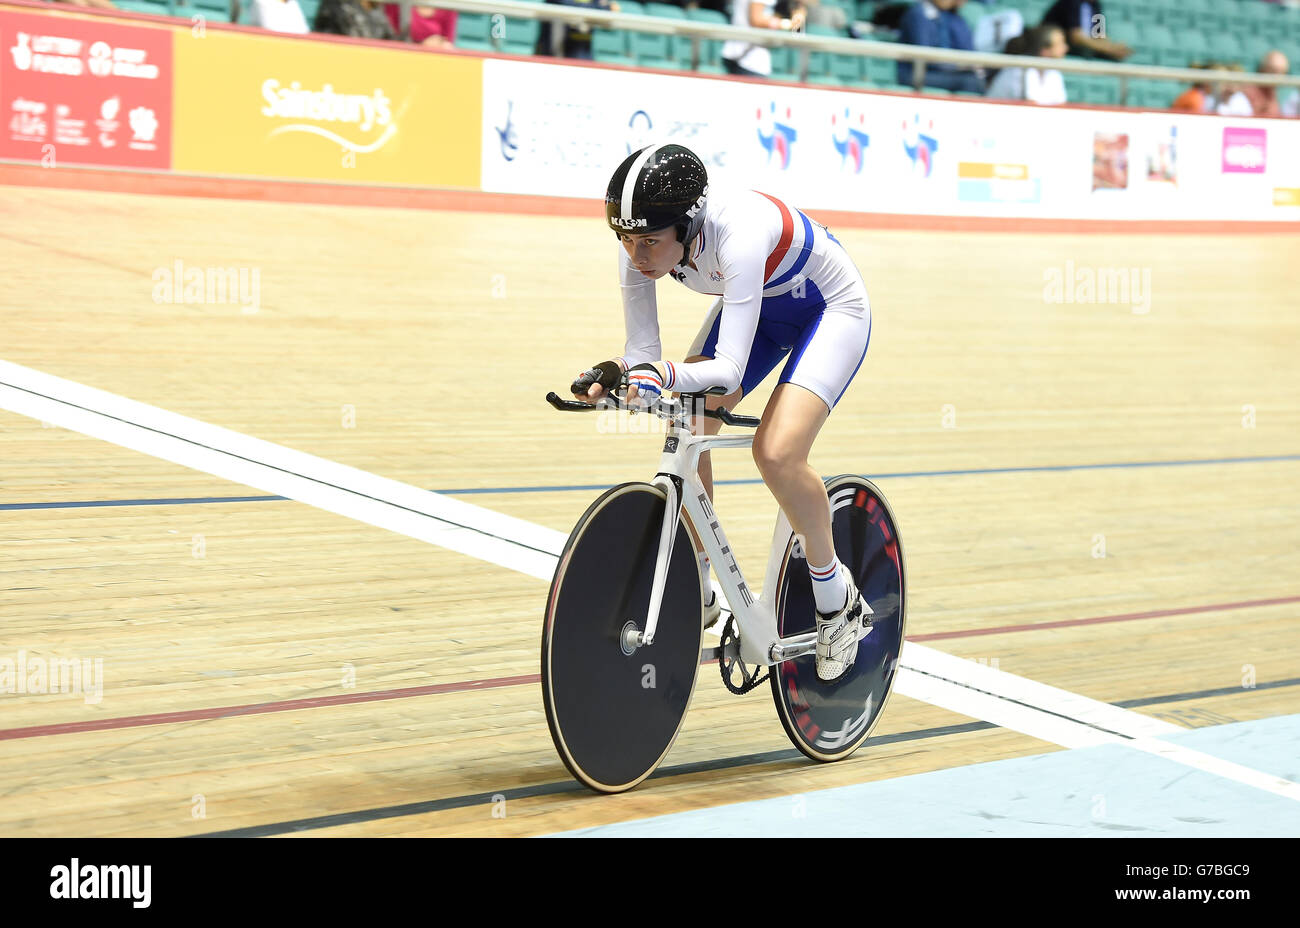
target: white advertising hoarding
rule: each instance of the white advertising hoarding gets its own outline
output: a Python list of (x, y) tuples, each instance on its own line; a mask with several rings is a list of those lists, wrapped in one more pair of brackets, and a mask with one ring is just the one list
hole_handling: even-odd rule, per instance
[(782, 195), (804, 208), (894, 214), (1128, 220), (1300, 221), (1300, 121), (1235, 119), (1119, 110), (1033, 107), (921, 96), (893, 95), (489, 58), (484, 62), (482, 184), (484, 191), (600, 199), (611, 172), (628, 153), (653, 141), (675, 141), (692, 148), (712, 172), (724, 172), (730, 181)]

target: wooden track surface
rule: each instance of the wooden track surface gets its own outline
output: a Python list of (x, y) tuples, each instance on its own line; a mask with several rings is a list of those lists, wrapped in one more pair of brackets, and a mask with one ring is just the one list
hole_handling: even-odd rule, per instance
[[(909, 572), (909, 638), (1067, 690), (1190, 727), (1297, 712), (1300, 687), (1241, 687), (1247, 665), (1261, 684), (1291, 679), (1300, 665), (1300, 374), (1293, 236), (1077, 236), (836, 230), (866, 278), (875, 317), (869, 355), (813, 452), (819, 471), (877, 474), (901, 524)], [(682, 734), (659, 775), (623, 797), (597, 797), (575, 786), (551, 746), (536, 676), (544, 582), (292, 501), (213, 502), (0, 511), (0, 660), (26, 654), (103, 659), (104, 698), (0, 693), (0, 835), (182, 835), (330, 817), (305, 834), (533, 835), (1055, 750), (1053, 745), (897, 694), (868, 745), (843, 764), (814, 766), (792, 751), (765, 687), (741, 699), (724, 692), (714, 666), (705, 666)], [(623, 345), (612, 237), (597, 220), (130, 196), (0, 186), (0, 358), (430, 490), (606, 485), (650, 475), (659, 447), (647, 434), (602, 434), (595, 417), (556, 415), (541, 396)], [(265, 493), (0, 410), (0, 504), (254, 497)], [(257, 269), (259, 307), (155, 303), (155, 270), (183, 266)], [(1149, 312), (1125, 304), (1046, 302), (1044, 274), (1074, 268), (1133, 268), (1150, 273)], [(716, 504), (742, 562), (758, 583), (776, 506), (759, 483), (720, 486)], [(482, 493), (458, 498), (566, 532), (597, 490)], [(659, 286), (665, 351), (680, 358), (709, 302), (669, 282)], [(745, 452), (715, 454), (718, 480), (758, 477)], [(976, 631), (1092, 618), (1107, 621), (976, 635)], [(1139, 463), (1159, 466), (987, 472), (996, 469)], [(203, 710), (262, 706), (227, 718), (202, 717)], [(181, 721), (138, 724), (155, 713), (191, 713)], [(759, 413), (766, 387), (740, 408)]]

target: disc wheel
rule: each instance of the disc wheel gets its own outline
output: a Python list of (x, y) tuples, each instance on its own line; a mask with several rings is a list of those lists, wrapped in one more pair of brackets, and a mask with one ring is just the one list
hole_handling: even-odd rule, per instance
[[(854, 665), (835, 681), (823, 681), (817, 676), (815, 653), (775, 665), (770, 681), (778, 714), (792, 743), (808, 757), (825, 762), (847, 758), (867, 739), (883, 711), (893, 687), (905, 633), (905, 577), (903, 553), (893, 514), (878, 488), (861, 476), (838, 476), (826, 481), (832, 514), (832, 534), (837, 557), (848, 568), (874, 614), (872, 631), (860, 641)], [(778, 581), (776, 604), (778, 634), (784, 638), (815, 630), (815, 603), (807, 562), (793, 533), (788, 541)]]
[(541, 676), (547, 720), (558, 754), (575, 778), (597, 792), (613, 793), (631, 789), (651, 774), (667, 754), (680, 730), (698, 675), (702, 638), (703, 609), (698, 561), (683, 517), (675, 537), (653, 644), (631, 648), (626, 631), (644, 632), (666, 498), (663, 488), (640, 482), (613, 487), (593, 503), (575, 527), (556, 566), (547, 602), (541, 646)]

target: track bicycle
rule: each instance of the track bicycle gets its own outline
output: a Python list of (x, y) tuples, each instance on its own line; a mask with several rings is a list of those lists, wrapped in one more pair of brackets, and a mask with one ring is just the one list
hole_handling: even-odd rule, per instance
[[(885, 708), (896, 678), (905, 625), (905, 577), (903, 553), (893, 513), (880, 490), (866, 477), (847, 474), (826, 479), (836, 555), (851, 573), (869, 608), (855, 661), (837, 680), (821, 681), (815, 669), (815, 603), (803, 548), (782, 511), (778, 513), (761, 595), (756, 596), (746, 581), (697, 472), (699, 456), (707, 450), (752, 447), (754, 434), (693, 435), (693, 418), (705, 414), (731, 426), (756, 428), (761, 420), (721, 409), (705, 410), (704, 393), (660, 399), (644, 407), (630, 407), (621, 395), (608, 394), (595, 405), (562, 399), (552, 391), (546, 400), (559, 411), (588, 412), (611, 408), (651, 414), (667, 421), (667, 431), (658, 470), (652, 481), (622, 483), (604, 492), (579, 519), (559, 557), (548, 595), (541, 646), (541, 679), (548, 724), (559, 755), (575, 779), (601, 794), (631, 790), (653, 772), (671, 749), (683, 722), (702, 665), (717, 659), (726, 689), (741, 695), (769, 680), (778, 715), (791, 742), (806, 756), (821, 762), (844, 760), (866, 741)], [(727, 606), (719, 647), (704, 649), (702, 578), (687, 519), (710, 558)]]

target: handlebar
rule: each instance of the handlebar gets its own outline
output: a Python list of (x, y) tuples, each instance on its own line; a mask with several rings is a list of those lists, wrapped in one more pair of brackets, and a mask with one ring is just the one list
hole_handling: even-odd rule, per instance
[[(573, 412), (588, 412), (608, 408), (621, 409), (633, 412), (649, 412), (664, 418), (674, 418), (687, 414), (683, 400), (689, 397), (700, 397), (703, 393), (682, 394), (682, 400), (674, 401), (661, 399), (645, 407), (630, 407), (624, 399), (615, 394), (607, 394), (599, 399), (595, 405), (577, 401), (563, 399), (552, 391), (547, 394), (546, 401), (557, 410)], [(700, 414), (717, 419), (727, 425), (742, 427), (758, 427), (761, 423), (761, 418), (734, 414), (724, 408), (700, 410)], [(725, 391), (720, 388), (713, 388), (704, 392), (713, 395), (722, 395)]]

